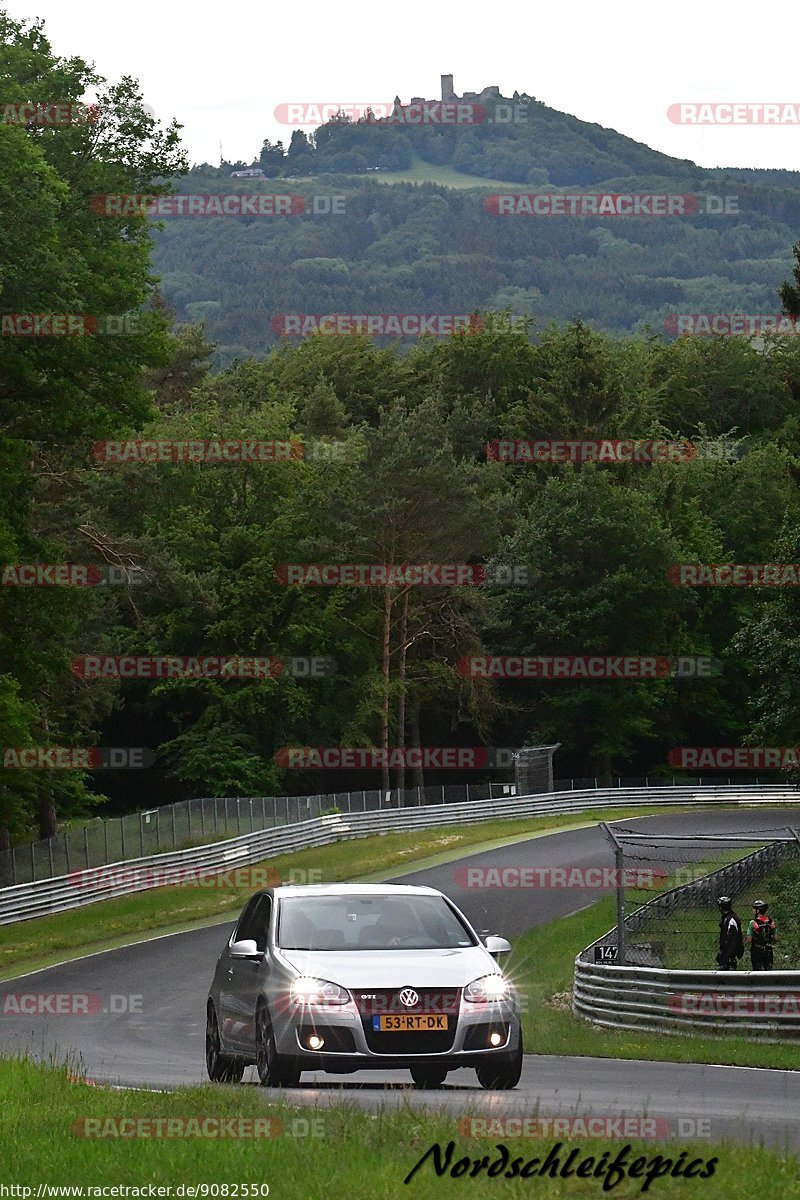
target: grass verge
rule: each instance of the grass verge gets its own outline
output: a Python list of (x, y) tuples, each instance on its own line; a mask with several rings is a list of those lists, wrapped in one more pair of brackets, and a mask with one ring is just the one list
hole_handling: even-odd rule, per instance
[[(38, 1185), (145, 1188), (127, 1195), (148, 1195), (148, 1185), (173, 1188), (218, 1185), (217, 1196), (245, 1196), (241, 1185), (268, 1185), (273, 1199), (326, 1200), (335, 1193), (356, 1200), (389, 1200), (401, 1195), (413, 1198), (446, 1197), (596, 1197), (604, 1194), (602, 1178), (552, 1178), (529, 1171), (529, 1178), (470, 1177), (470, 1163), (455, 1178), (449, 1172), (437, 1177), (430, 1156), (405, 1187), (403, 1181), (436, 1142), (446, 1154), (448, 1142), (454, 1142), (451, 1165), (462, 1158), (498, 1160), (498, 1141), (506, 1143), (511, 1158), (544, 1160), (556, 1140), (463, 1136), (455, 1116), (437, 1115), (406, 1108), (372, 1116), (352, 1106), (313, 1110), (273, 1103), (259, 1088), (197, 1087), (163, 1094), (90, 1087), (69, 1082), (67, 1070), (0, 1059), (0, 1092), (3, 1096), (3, 1181), (27, 1187), (36, 1198)], [(651, 1164), (657, 1154), (684, 1168), (695, 1158), (714, 1173), (706, 1179), (657, 1178), (646, 1194), (653, 1197), (700, 1196), (709, 1200), (746, 1200), (765, 1195), (796, 1196), (799, 1161), (758, 1147), (733, 1144), (580, 1140), (561, 1143), (559, 1169), (574, 1148), (573, 1170), (590, 1155), (598, 1167), (605, 1151), (607, 1163), (624, 1149), (629, 1164), (640, 1155)], [(270, 1119), (273, 1136), (259, 1137), (191, 1138), (113, 1135), (113, 1130), (137, 1128), (107, 1123), (131, 1118), (143, 1121), (155, 1119)], [(607, 1190), (619, 1197), (640, 1196), (647, 1178), (640, 1176)], [(85, 1137), (88, 1119), (90, 1132), (105, 1131), (106, 1137)]]
[[(722, 1064), (789, 1069), (800, 1068), (800, 1047), (792, 1044), (765, 1044), (734, 1037), (713, 1038), (700, 1034), (670, 1036), (640, 1031), (606, 1030), (572, 1014), (571, 1003), (574, 959), (577, 953), (616, 924), (615, 900), (610, 895), (585, 910), (559, 920), (557, 927), (541, 926), (515, 939), (507, 970), (527, 1000), (523, 1021), (526, 1050), (531, 1053), (578, 1056)], [(716, 912), (710, 912), (706, 935), (711, 959), (716, 951), (717, 925)]]

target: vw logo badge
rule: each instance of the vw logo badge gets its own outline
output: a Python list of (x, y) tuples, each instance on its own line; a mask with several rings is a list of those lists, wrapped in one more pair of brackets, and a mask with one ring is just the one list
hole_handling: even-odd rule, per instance
[(407, 1007), (412, 1007), (417, 1005), (419, 1001), (419, 997), (417, 992), (412, 988), (408, 987), (401, 990), (399, 994), (399, 997), (402, 1004)]

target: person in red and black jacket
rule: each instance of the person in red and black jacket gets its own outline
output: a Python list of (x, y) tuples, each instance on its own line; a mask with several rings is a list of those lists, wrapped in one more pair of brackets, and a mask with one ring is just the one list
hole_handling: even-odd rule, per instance
[(769, 971), (773, 969), (773, 945), (777, 938), (775, 921), (767, 914), (768, 904), (761, 900), (756, 900), (753, 904), (753, 918), (748, 925), (747, 938), (750, 950), (752, 969)]

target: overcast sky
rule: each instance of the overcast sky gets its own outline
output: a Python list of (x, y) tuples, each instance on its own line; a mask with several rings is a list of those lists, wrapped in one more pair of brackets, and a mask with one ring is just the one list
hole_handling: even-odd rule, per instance
[(800, 126), (720, 126), (701, 128), (671, 123), (666, 114), (670, 104), (698, 101), (800, 104), (796, 33), (800, 18), (793, 7), (760, 10), (741, 0), (721, 5), (664, 5), (628, 0), (602, 5), (584, 0), (547, 5), (515, 0), (499, 5), (467, 0), (458, 3), (338, 3), (334, 0), (305, 0), (304, 4), (244, 0), (234, 3), (144, 0), (122, 7), (93, 0), (0, 0), (13, 17), (42, 16), (56, 54), (81, 54), (112, 82), (125, 73), (140, 79), (144, 99), (163, 122), (175, 117), (184, 127), (183, 136), (191, 161), (218, 163), (221, 145), (226, 160), (255, 158), (265, 137), (289, 141), (292, 129), (275, 121), (275, 106), (292, 101), (378, 102), (439, 95), (441, 73), (454, 74), (457, 94), (497, 83), (504, 95), (523, 90), (552, 107), (617, 130), (656, 149), (709, 166), (800, 167)]

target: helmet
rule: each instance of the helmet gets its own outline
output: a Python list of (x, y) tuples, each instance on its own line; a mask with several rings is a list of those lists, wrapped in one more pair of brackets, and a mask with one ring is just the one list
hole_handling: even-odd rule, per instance
[(719, 907), (723, 912), (731, 909), (732, 905), (731, 897), (724, 895), (718, 898), (717, 902)]
[(752, 907), (758, 912), (765, 913), (768, 908), (768, 904), (762, 900), (754, 900)]

